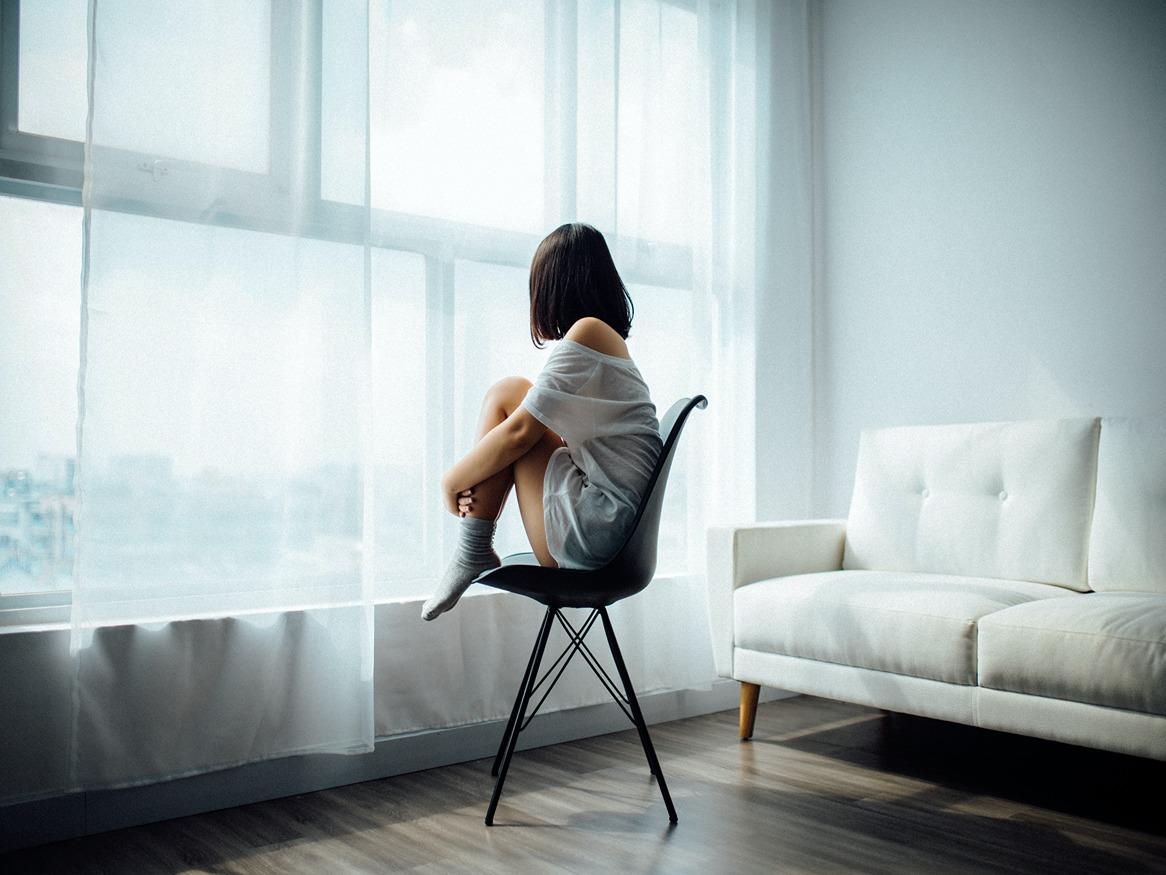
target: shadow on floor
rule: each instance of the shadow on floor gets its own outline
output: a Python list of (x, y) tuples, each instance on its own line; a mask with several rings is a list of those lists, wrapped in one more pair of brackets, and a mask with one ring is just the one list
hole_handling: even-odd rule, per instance
[(782, 741), (769, 741), (759, 732), (753, 743), (778, 745), (821, 754), (858, 765), (891, 772), (941, 786), (962, 794), (990, 796), (1165, 837), (1166, 821), (1159, 804), (1147, 804), (1146, 799), (1159, 799), (1166, 784), (1166, 763), (1153, 760), (909, 715), (883, 712), (878, 718)]

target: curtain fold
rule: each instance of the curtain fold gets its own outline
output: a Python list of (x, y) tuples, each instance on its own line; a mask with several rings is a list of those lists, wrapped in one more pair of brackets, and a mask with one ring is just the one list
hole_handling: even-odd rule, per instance
[[(320, 210), (320, 64), (324, 8), (320, 3), (156, 4), (142, 0), (89, 0), (89, 110), (85, 154), (82, 320), (78, 439), (79, 514), (72, 611), (75, 670), (75, 776), (78, 786), (123, 785), (296, 752), (372, 750), (372, 617), (371, 338), (366, 59), (348, 55), (358, 73), (342, 82), (346, 130), (364, 133), (345, 150), (342, 172), (357, 201), (333, 217)], [(337, 24), (361, 53), (368, 49), (365, 8), (347, 3)]]

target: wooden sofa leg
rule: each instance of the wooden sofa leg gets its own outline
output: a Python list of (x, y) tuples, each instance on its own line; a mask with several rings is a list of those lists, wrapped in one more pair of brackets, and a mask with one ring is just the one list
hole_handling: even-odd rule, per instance
[(760, 687), (757, 683), (740, 682), (739, 732), (740, 740), (750, 739), (753, 733)]

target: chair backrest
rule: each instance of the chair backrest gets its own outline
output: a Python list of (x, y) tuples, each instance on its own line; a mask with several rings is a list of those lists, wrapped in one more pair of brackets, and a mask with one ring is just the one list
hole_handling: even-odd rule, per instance
[(618, 553), (602, 570), (604, 576), (619, 580), (620, 599), (638, 592), (651, 582), (657, 563), (658, 536), (667, 481), (676, 447), (690, 412), (695, 408), (705, 409), (708, 400), (700, 394), (692, 398), (682, 398), (673, 404), (661, 421), (660, 430), (663, 446), (660, 456), (650, 479), (628, 536)]

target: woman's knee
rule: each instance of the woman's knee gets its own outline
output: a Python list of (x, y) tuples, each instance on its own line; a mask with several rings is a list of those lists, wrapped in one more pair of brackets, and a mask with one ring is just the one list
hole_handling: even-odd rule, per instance
[(548, 428), (543, 433), (538, 444), (536, 444), (536, 448), (541, 448), (548, 455), (557, 449), (566, 446), (566, 443), (559, 435)]
[(565, 446), (565, 442), (555, 433), (547, 428), (536, 443), (523, 455), (518, 458), (514, 463), (516, 470), (534, 469), (541, 476), (547, 465), (550, 457), (555, 450)]
[(519, 376), (508, 376), (494, 383), (486, 393), (486, 400), (511, 411), (517, 407), (533, 385), (527, 378)]

